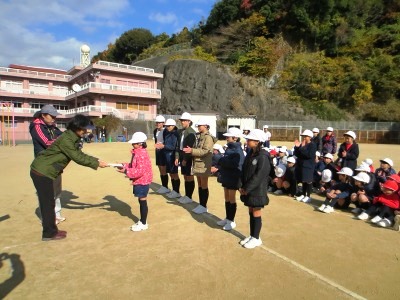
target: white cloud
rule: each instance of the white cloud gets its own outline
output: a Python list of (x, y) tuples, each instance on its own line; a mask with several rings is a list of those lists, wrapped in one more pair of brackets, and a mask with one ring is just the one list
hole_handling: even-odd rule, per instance
[(165, 14), (159, 13), (151, 13), (149, 16), (149, 20), (157, 22), (163, 24), (176, 24), (178, 20), (177, 16), (173, 13), (169, 13), (171, 12)]

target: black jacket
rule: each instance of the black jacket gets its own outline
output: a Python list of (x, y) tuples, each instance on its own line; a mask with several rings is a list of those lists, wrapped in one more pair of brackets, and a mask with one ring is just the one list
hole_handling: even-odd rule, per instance
[(29, 129), (32, 139), (34, 147), (34, 155), (35, 157), (41, 152), (48, 148), (63, 132), (54, 125), (48, 125), (40, 118), (35, 118), (30, 124)]
[(220, 175), (221, 175), (220, 180), (223, 186), (235, 186), (239, 187), (240, 177), (241, 177), (242, 167), (244, 160), (244, 154), (240, 142), (231, 142), (227, 144), (227, 148), (223, 156), (218, 162)]
[(357, 166), (357, 159), (359, 155), (359, 148), (358, 144), (354, 142), (349, 149), (348, 149), (345, 157), (343, 157), (342, 152), (347, 150), (346, 149), (346, 143), (342, 143), (339, 148), (338, 153), (338, 157), (342, 159), (341, 163), (341, 167), (347, 167), (353, 170), (354, 171)]

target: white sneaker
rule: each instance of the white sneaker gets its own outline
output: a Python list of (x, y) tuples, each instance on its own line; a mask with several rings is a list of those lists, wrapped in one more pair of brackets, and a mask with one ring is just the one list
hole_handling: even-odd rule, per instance
[(251, 237), (251, 238), (248, 242), (244, 244), (244, 247), (248, 249), (252, 249), (261, 245), (262, 245), (262, 241), (259, 237), (259, 239), (257, 239), (253, 237)]
[(306, 196), (303, 195), (299, 195), (301, 196), (297, 196), (295, 199), (298, 201), (302, 201), (302, 199)]
[(301, 201), (305, 203), (307, 203), (311, 202), (311, 198), (307, 196), (305, 196)]
[(375, 216), (375, 217), (371, 219), (371, 222), (375, 224), (383, 220), (382, 219), (380, 216)]
[(328, 213), (329, 214), (333, 212), (334, 212), (334, 208), (332, 206), (328, 205), (327, 205), (323, 211), (324, 213)]
[(137, 223), (131, 226), (131, 230), (136, 232), (139, 231), (147, 230), (148, 228), (148, 223), (144, 224), (140, 221), (137, 222)]
[(358, 219), (363, 220), (368, 220), (369, 216), (367, 213), (364, 212), (357, 216)]
[(171, 192), (171, 190), (163, 186), (161, 186), (156, 192), (156, 193), (161, 194), (165, 194)]
[(205, 207), (201, 205), (199, 205), (191, 211), (195, 212), (194, 213), (198, 214), (202, 214), (208, 212), (208, 209)]
[(179, 203), (184, 204), (188, 204), (193, 202), (193, 200), (187, 196), (183, 196), (179, 198), (178, 201)]
[(274, 192), (273, 193), (273, 194), (278, 195), (282, 195), (283, 193), (283, 191), (279, 189)]
[(323, 204), (317, 209), (322, 212), (323, 212), (326, 207), (326, 206), (327, 205)]
[(352, 213), (357, 215), (361, 213), (362, 212), (364, 211), (360, 208), (358, 207), (357, 207), (352, 210), (351, 211)]
[(228, 220), (228, 222), (223, 226), (223, 230), (229, 231), (235, 228), (236, 228), (236, 223), (233, 221)]
[(393, 224), (392, 223), (389, 219), (385, 218), (380, 221), (376, 223), (378, 224), (378, 225), (382, 227), (389, 227)]
[(221, 220), (216, 222), (218, 226), (225, 226), (227, 224), (228, 220), (227, 219), (223, 219)]
[(171, 199), (176, 198), (180, 198), (181, 196), (180, 194), (173, 190), (167, 194), (166, 195), (167, 197)]
[(244, 245), (253, 237), (249, 236), (239, 242), (240, 245), (244, 246)]
[(66, 218), (64, 217), (59, 216), (61, 217), (56, 217), (56, 225), (57, 225), (62, 222), (66, 220)]

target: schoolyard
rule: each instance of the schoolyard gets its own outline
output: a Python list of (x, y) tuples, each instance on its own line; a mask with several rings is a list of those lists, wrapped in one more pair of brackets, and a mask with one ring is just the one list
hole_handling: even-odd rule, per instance
[[(66, 240), (41, 242), (41, 226), (35, 213), (38, 205), (36, 194), (29, 173), (29, 166), (33, 158), (33, 145), (0, 146), (1, 167), (0, 226), (0, 298), (13, 299), (273, 299), (400, 299), (400, 232), (376, 227), (367, 222), (355, 220), (350, 212), (336, 211), (329, 215), (315, 211), (323, 199), (313, 194), (312, 204), (300, 203), (288, 197), (270, 195), (270, 205), (263, 210), (262, 246), (252, 250), (241, 247), (237, 242), (249, 234), (247, 210), (238, 199), (237, 229), (226, 233), (215, 222), (225, 217), (223, 190), (214, 177), (210, 179), (209, 213), (197, 216), (190, 211), (197, 203), (184, 205), (154, 193), (160, 185), (159, 171), (154, 165), (153, 141), (149, 141), (149, 152), (153, 160), (154, 179), (149, 197), (149, 231), (131, 232), (130, 227), (139, 217), (138, 201), (133, 197), (129, 180), (112, 168), (93, 170), (70, 163), (63, 175), (63, 215), (68, 219), (59, 225), (60, 229), (68, 231)], [(84, 144), (84, 152), (110, 162), (121, 162), (130, 160), (130, 144), (124, 143)], [(379, 159), (389, 157), (393, 159), (395, 169), (400, 168), (400, 145), (373, 145), (361, 144), (359, 162), (366, 157), (373, 158), (375, 167), (379, 167)], [(290, 143), (277, 142), (272, 144), (291, 146)], [(198, 201), (197, 186), (193, 198)], [(181, 193), (184, 187), (182, 178)]]

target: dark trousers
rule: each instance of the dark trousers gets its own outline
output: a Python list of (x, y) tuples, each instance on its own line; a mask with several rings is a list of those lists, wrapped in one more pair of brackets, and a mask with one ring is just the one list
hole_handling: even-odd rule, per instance
[(42, 228), (43, 226), (42, 237), (45, 238), (50, 238), (57, 234), (58, 229), (55, 223), (55, 207), (54, 186), (53, 180), (47, 177), (39, 175), (32, 171), (31, 170), (30, 175), (36, 189), (39, 201), (39, 206), (42, 218)]

